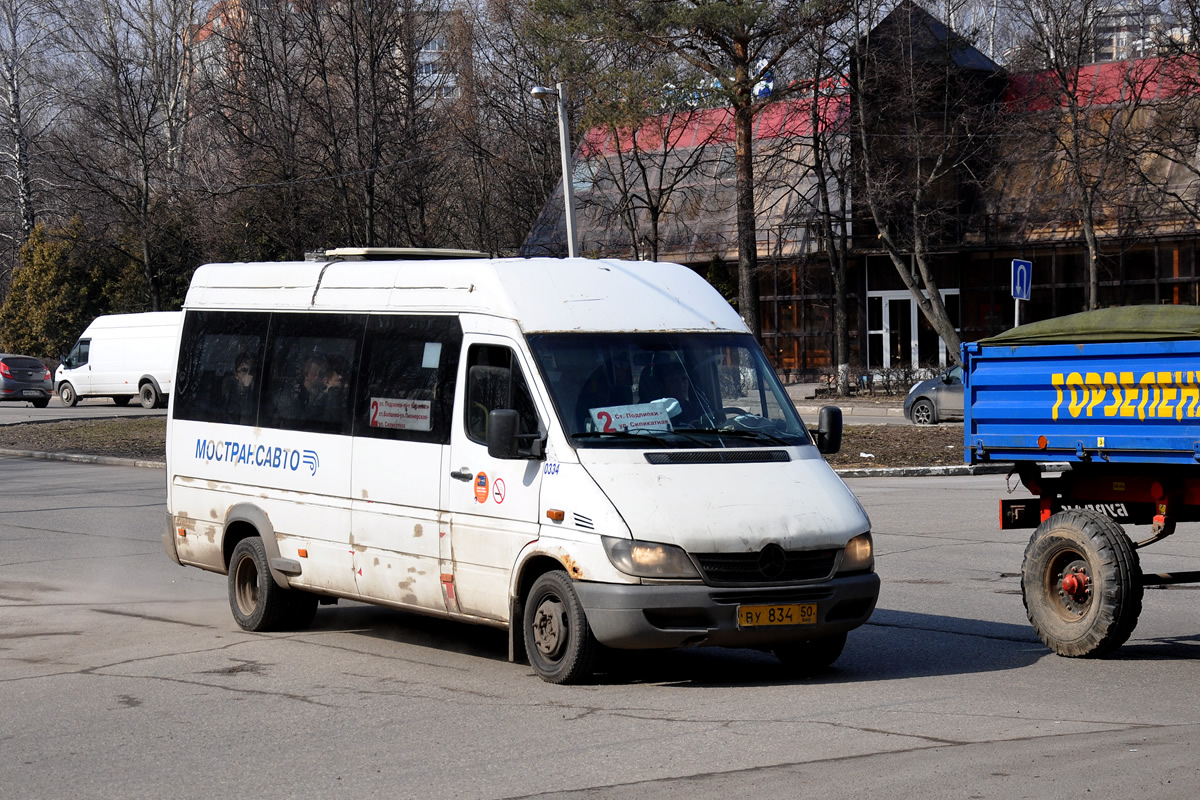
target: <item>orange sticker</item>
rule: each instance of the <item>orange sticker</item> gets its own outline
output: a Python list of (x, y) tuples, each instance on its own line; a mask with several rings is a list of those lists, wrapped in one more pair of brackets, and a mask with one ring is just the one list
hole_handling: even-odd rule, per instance
[(476, 501), (480, 503), (486, 503), (489, 497), (489, 482), (486, 473), (481, 472), (476, 475), (474, 485), (474, 490)]

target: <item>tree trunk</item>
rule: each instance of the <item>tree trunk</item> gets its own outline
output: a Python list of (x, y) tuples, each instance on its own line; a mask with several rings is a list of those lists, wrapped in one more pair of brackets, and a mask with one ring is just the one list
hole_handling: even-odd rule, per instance
[(737, 201), (738, 283), (739, 313), (754, 336), (761, 340), (761, 325), (759, 311), (759, 290), (757, 276), (757, 249), (754, 198), (753, 151), (753, 113), (749, 86), (739, 88), (734, 117), (735, 129), (737, 177), (736, 184)]

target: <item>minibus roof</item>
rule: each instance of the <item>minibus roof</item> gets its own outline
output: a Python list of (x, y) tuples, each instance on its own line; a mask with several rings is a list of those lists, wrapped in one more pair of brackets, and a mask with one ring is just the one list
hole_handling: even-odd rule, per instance
[(712, 286), (687, 266), (667, 263), (612, 260), (531, 258), (475, 259), (229, 263), (204, 265), (195, 271), (184, 308), (292, 310), (301, 311), (409, 311), (427, 313), (477, 313), (514, 319), (525, 332), (685, 330), (748, 332), (744, 322)]

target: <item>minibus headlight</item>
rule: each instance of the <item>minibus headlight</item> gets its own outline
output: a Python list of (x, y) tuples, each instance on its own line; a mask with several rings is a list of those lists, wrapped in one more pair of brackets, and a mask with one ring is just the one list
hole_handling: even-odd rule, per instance
[(698, 578), (699, 575), (694, 565), (683, 549), (665, 544), (609, 537), (602, 537), (602, 542), (606, 553), (612, 564), (621, 572), (634, 576), (652, 578)]
[(851, 539), (846, 545), (844, 557), (841, 566), (841, 571), (853, 571), (869, 569), (873, 568), (873, 545), (871, 533), (865, 533)]

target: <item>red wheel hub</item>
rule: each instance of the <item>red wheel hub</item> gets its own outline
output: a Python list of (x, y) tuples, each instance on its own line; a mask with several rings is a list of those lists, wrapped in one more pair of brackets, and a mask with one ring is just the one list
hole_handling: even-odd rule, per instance
[(1063, 579), (1062, 584), (1062, 588), (1065, 593), (1074, 597), (1078, 597), (1085, 594), (1087, 590), (1089, 581), (1087, 575), (1081, 572), (1067, 574)]

